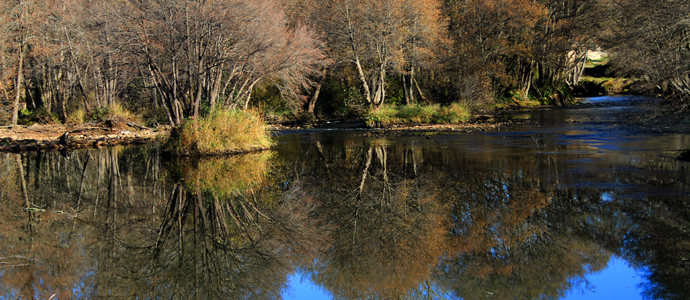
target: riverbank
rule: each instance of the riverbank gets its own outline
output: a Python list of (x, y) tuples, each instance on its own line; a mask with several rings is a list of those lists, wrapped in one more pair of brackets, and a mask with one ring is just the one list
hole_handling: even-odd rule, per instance
[[(123, 123), (115, 126), (108, 122), (100, 122), (98, 123), (88, 123), (76, 126), (57, 124), (22, 126), (8, 126), (0, 127), (0, 152), (19, 152), (26, 151), (59, 150), (106, 147), (110, 146), (134, 144), (143, 144), (158, 140), (165, 140), (171, 132), (171, 126), (160, 126), (156, 128), (148, 128), (134, 124)], [(372, 135), (400, 135), (406, 132), (412, 134), (422, 132), (460, 132), (464, 133), (483, 132), (506, 126), (530, 123), (517, 121), (505, 122), (476, 122), (457, 124), (399, 125), (393, 125), (384, 129), (368, 128), (361, 120), (351, 122), (334, 122), (318, 126), (308, 125), (283, 125), (277, 124), (269, 125), (269, 130), (275, 135), (308, 131), (319, 131), (335, 129), (369, 129)]]
[(170, 131), (170, 126), (160, 126), (156, 128), (150, 128), (131, 122), (124, 121), (120, 122), (109, 120), (104, 122), (86, 123), (79, 125), (71, 125), (55, 124), (24, 126), (6, 126), (0, 127), (0, 152), (12, 152), (90, 148), (97, 148), (117, 145), (136, 144), (143, 144), (167, 136)]
[[(148, 128), (132, 122), (107, 120), (100, 122), (92, 122), (74, 126), (57, 124), (22, 126), (8, 126), (0, 127), (0, 152), (14, 152), (48, 150), (92, 148), (131, 144), (142, 144), (165, 139), (170, 135), (171, 126), (160, 126), (156, 128)], [(473, 116), (472, 121), (456, 124), (388, 125), (384, 128), (369, 128), (363, 120), (347, 121), (336, 121), (306, 124), (272, 124), (268, 126), (269, 131), (276, 135), (304, 132), (353, 129), (360, 130), (368, 130), (363, 135), (378, 137), (410, 135), (417, 135), (427, 132), (441, 132), (474, 133), (490, 131), (511, 126), (534, 126), (558, 123), (576, 123), (599, 122), (598, 118), (579, 119), (570, 117), (562, 120), (526, 119), (515, 118), (520, 114), (531, 113), (536, 115), (540, 112), (552, 110), (571, 110), (609, 107), (614, 106), (619, 107), (621, 102), (590, 101), (567, 107), (514, 108)], [(690, 133), (690, 119), (683, 113), (674, 112), (672, 108), (661, 104), (659, 100), (635, 97), (622, 102), (627, 103), (618, 110), (608, 110), (604, 114), (610, 124), (624, 126), (632, 133), (652, 133), (657, 134)]]

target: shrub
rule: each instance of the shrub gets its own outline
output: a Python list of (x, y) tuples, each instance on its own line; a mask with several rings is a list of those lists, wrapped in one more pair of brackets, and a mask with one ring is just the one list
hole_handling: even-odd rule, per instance
[(128, 120), (133, 120), (136, 116), (128, 110), (123, 107), (120, 103), (116, 102), (115, 102), (108, 107), (108, 112), (107, 116), (112, 119), (119, 118), (125, 119)]
[(626, 92), (635, 84), (636, 80), (632, 79), (624, 78), (594, 77), (584, 76), (577, 87), (574, 89), (573, 93), (579, 96), (593, 96), (617, 94)]
[(371, 127), (384, 127), (396, 124), (455, 124), (467, 121), (470, 116), (470, 110), (464, 104), (458, 103), (452, 103), (447, 106), (442, 106), (438, 104), (426, 105), (408, 105), (396, 107), (392, 105), (383, 105), (376, 110), (371, 110), (367, 112), (366, 119), (367, 125)]
[(116, 102), (106, 107), (102, 107), (93, 109), (89, 114), (88, 119), (94, 121), (111, 120), (115, 119), (128, 120), (136, 120), (137, 116), (125, 108), (119, 103)]
[(61, 123), (57, 115), (46, 110), (41, 108), (36, 110), (21, 109), (18, 113), (18, 124), (23, 125), (31, 125), (35, 123), (42, 124), (54, 124)]
[(186, 121), (178, 128), (174, 129), (164, 147), (165, 152), (175, 156), (212, 155), (216, 154), (237, 153), (269, 148), (272, 144), (266, 124), (262, 120), (258, 112), (254, 111), (228, 110), (217, 110), (212, 112), (206, 117), (198, 119), (190, 119)]
[(77, 109), (68, 114), (67, 119), (67, 123), (69, 123), (77, 125), (82, 124), (85, 122), (86, 118), (86, 112), (82, 109)]
[(451, 105), (442, 108), (439, 112), (437, 119), (437, 123), (455, 124), (467, 121), (471, 115), (469, 109), (465, 105), (458, 103), (452, 103)]

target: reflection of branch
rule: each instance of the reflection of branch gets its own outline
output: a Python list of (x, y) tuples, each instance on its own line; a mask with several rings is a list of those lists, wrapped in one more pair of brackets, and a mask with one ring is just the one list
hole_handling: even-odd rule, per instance
[(545, 143), (542, 145), (540, 145), (538, 140), (533, 136), (530, 138), (532, 138), (536, 145), (538, 150), (538, 154), (539, 152), (541, 155), (542, 150), (544, 150), (546, 146), (546, 143)]
[(34, 211), (32, 211), (31, 205), (28, 196), (27, 188), (25, 179), (24, 174), (23, 163), (21, 158), (21, 154), (16, 154), (15, 158), (18, 166), (22, 191), (25, 202), (27, 213), (27, 226), (28, 232), (32, 232), (33, 228), (34, 215)]
[(5, 261), (12, 260), (21, 260), (28, 261), (36, 263), (39, 262), (37, 259), (18, 255), (17, 255), (12, 255), (14, 256), (4, 257), (0, 257), (0, 268), (5, 269), (7, 269), (15, 267), (21, 267), (28, 266), (31, 264), (27, 263), (15, 263), (7, 262)]
[(365, 167), (362, 174), (362, 178), (361, 182), (359, 186), (359, 190), (358, 197), (362, 197), (361, 196), (365, 182), (371, 162), (372, 158), (373, 148), (369, 148), (368, 152), (367, 153), (367, 160), (365, 164)]
[(226, 204), (226, 205), (230, 210), (231, 214), (230, 215), (239, 229), (240, 229), (240, 233), (248, 240), (249, 240), (252, 245), (256, 245), (254, 240), (249, 233), (249, 231), (245, 225), (240, 219), (239, 221), (239, 214), (233, 205)]
[(159, 233), (154, 246), (155, 248), (155, 256), (159, 253), (165, 240), (165, 239), (173, 227), (172, 221), (175, 215), (175, 209), (177, 202), (182, 201), (183, 195), (183, 188), (180, 184), (176, 184), (173, 189), (170, 199), (171, 199), (165, 214), (165, 218), (161, 224)]
[(326, 157), (324, 153), (323, 148), (320, 141), (316, 141), (316, 145), (319, 153), (319, 155), (324, 163), (327, 173), (330, 174), (330, 166)]
[(86, 172), (88, 164), (91, 158), (91, 156), (90, 152), (87, 152), (87, 156), (82, 169), (82, 175), (81, 177), (79, 190), (77, 204), (77, 209), (79, 209), (81, 203), (83, 190), (84, 188), (84, 181), (86, 177)]

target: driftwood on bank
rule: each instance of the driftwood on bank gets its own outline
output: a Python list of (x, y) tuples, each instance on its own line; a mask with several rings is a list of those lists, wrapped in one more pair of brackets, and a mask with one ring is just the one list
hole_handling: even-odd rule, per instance
[(0, 152), (15, 152), (45, 150), (78, 149), (83, 148), (95, 148), (127, 144), (140, 144), (147, 143), (169, 134), (169, 128), (165, 126), (153, 129), (131, 122), (122, 123), (115, 126), (111, 123), (90, 123), (77, 126), (58, 125), (8, 126), (0, 127)]

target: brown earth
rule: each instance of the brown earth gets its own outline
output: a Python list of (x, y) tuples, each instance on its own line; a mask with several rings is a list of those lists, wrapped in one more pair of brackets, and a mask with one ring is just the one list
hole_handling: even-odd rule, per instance
[(55, 124), (24, 126), (0, 126), (0, 152), (19, 152), (24, 151), (47, 150), (93, 148), (126, 144), (143, 144), (165, 136), (169, 133), (169, 126), (163, 126), (156, 128), (148, 128), (132, 122), (126, 121), (106, 120), (108, 121), (86, 123), (79, 125), (71, 125)]

